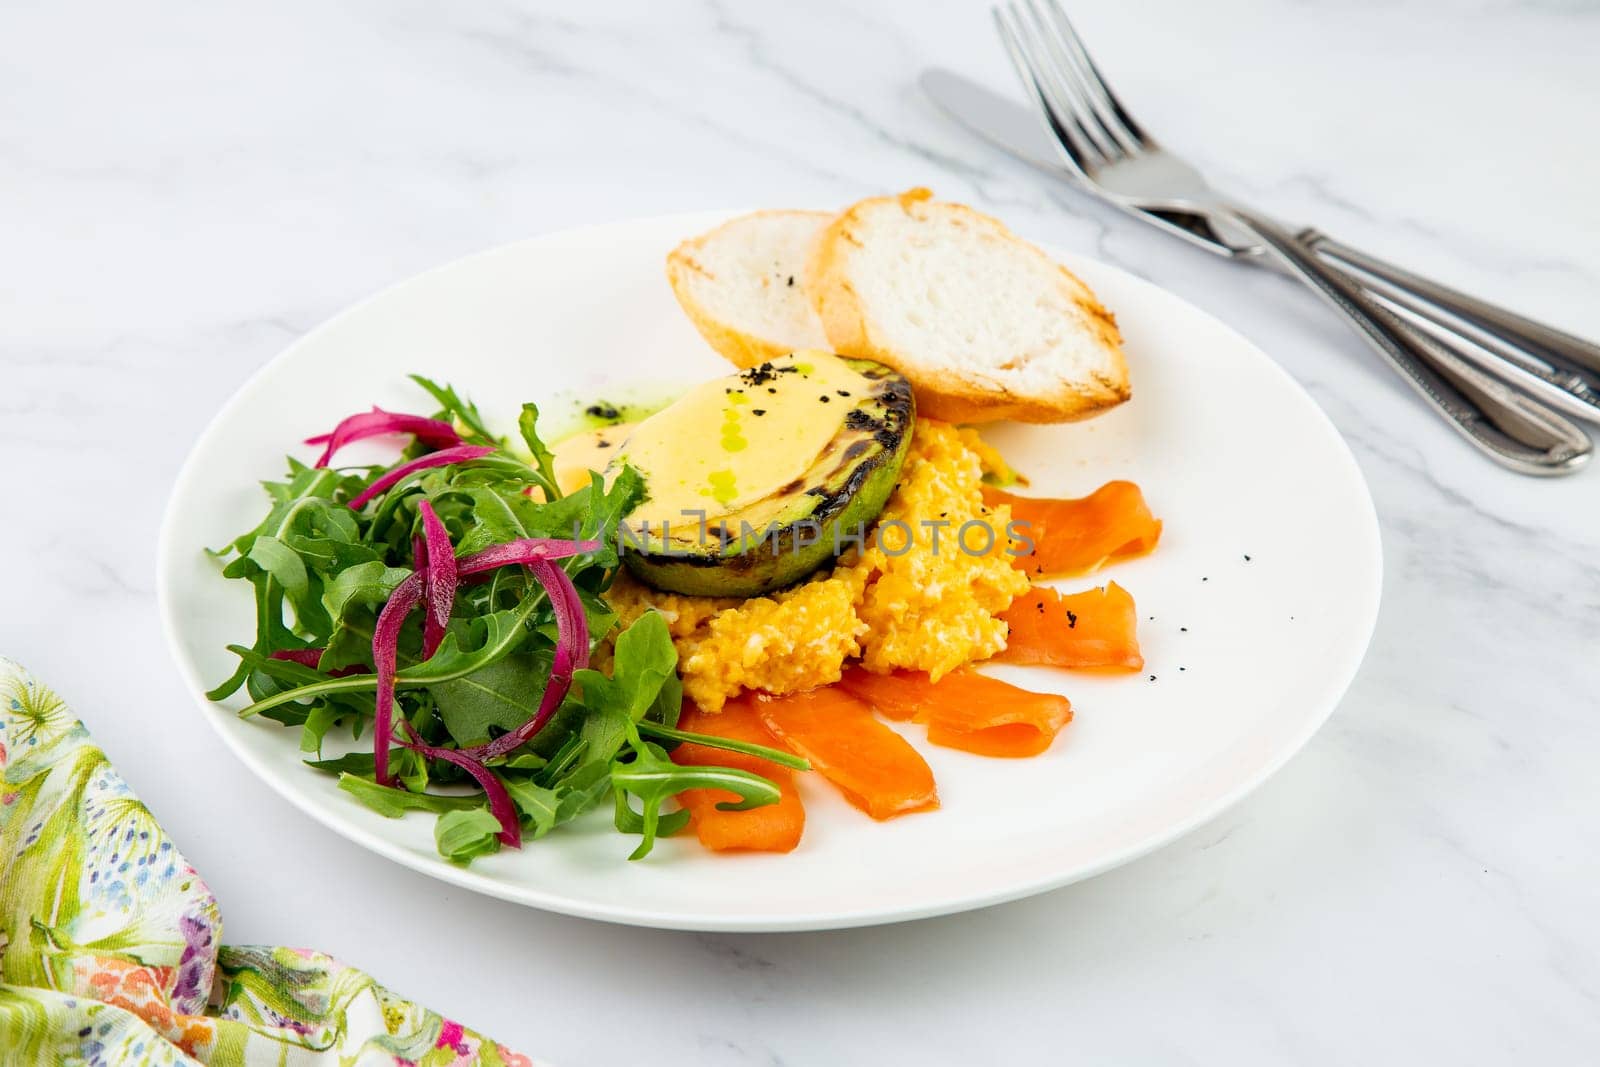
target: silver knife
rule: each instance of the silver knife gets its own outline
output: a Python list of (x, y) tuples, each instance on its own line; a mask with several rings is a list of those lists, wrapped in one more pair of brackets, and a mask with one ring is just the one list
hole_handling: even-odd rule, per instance
[[(1442, 331), (1466, 342), (1460, 351), (1486, 370), (1577, 417), (1600, 422), (1600, 381), (1590, 376), (1600, 367), (1599, 349), (1588, 342), (1348, 250), (1311, 230), (1299, 236), (1308, 247), (1331, 257), (1360, 284), (1389, 302), (1418, 326), (1438, 335)], [(1036, 116), (1024, 106), (954, 72), (934, 67), (921, 74), (920, 86), (945, 115), (976, 136), (1041, 171), (1093, 196), (1096, 191), (1060, 160), (1059, 152)], [(1225, 220), (1202, 213), (1151, 209), (1102, 200), (1216, 255), (1270, 265), (1275, 262), (1258, 243)]]

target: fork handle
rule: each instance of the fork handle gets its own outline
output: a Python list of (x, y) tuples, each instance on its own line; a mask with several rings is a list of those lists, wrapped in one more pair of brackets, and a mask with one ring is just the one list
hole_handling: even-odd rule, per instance
[(1582, 373), (1600, 371), (1600, 346), (1492, 303), (1446, 286), (1339, 242), (1313, 228), (1296, 235), (1307, 245), (1348, 265), (1363, 273), (1410, 292), (1486, 331), (1515, 343), (1559, 369)]
[(1322, 297), (1437, 410), (1453, 427), (1492, 459), (1520, 473), (1549, 476), (1569, 473), (1582, 466), (1593, 448), (1583, 431), (1562, 416), (1520, 394), (1472, 365), (1436, 338), (1412, 328), (1366, 295), (1354, 281), (1323, 260), (1291, 230), (1243, 208), (1230, 206), (1231, 217), (1250, 230), (1298, 278)]

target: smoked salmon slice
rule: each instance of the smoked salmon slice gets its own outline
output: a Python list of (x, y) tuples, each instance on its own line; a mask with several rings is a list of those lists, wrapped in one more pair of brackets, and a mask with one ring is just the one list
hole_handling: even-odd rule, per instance
[(984, 502), (990, 506), (1009, 505), (1017, 531), (1033, 541), (1032, 551), (1012, 558), (1015, 566), (1033, 575), (1077, 574), (1095, 570), (1107, 561), (1149, 552), (1158, 543), (1163, 523), (1153, 515), (1137, 484), (1120, 480), (1107, 483), (1085, 498), (1069, 499), (1022, 497), (989, 487), (983, 489)]
[(1063, 597), (1053, 589), (1036, 587), (1016, 598), (1000, 617), (1010, 626), (1005, 649), (994, 658), (1005, 662), (1073, 668), (1117, 668), (1136, 671), (1144, 667), (1136, 632), (1137, 612), (1133, 597), (1122, 587), (1114, 583)]
[(989, 756), (1017, 758), (1036, 755), (1048, 749), (1061, 729), (1072, 719), (1071, 703), (1063, 696), (1031, 692), (967, 669), (954, 670), (935, 683), (923, 672), (898, 671), (884, 676), (853, 665), (837, 685), (865, 701), (886, 718), (925, 722), (932, 743)]
[[(798, 845), (804, 831), (805, 815), (792, 770), (753, 755), (685, 742), (671, 752), (672, 761), (681, 765), (733, 767), (761, 775), (776, 783), (782, 795), (777, 803), (740, 811), (719, 810), (718, 803), (737, 803), (740, 798), (730, 791), (718, 789), (691, 789), (678, 794), (677, 799), (690, 814), (690, 823), (702, 845), (714, 851), (753, 851), (790, 852)], [(770, 733), (751, 704), (731, 701), (720, 714), (706, 714), (686, 701), (677, 726), (681, 730), (780, 748), (783, 744)]]
[(803, 757), (855, 806), (880, 821), (939, 805), (932, 770), (913, 747), (874, 716), (869, 705), (837, 686), (828, 686), (778, 697), (747, 694), (728, 704), (722, 714), (738, 705), (753, 705), (767, 727), (791, 750)]

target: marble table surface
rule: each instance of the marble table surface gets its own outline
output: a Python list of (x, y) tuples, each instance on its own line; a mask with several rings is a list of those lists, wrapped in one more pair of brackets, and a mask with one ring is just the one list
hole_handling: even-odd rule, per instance
[[(1108, 1063), (1592, 1062), (1600, 1041), (1600, 797), (1594, 767), (1600, 748), (1600, 470), (1549, 483), (1501, 472), (1468, 450), (1312, 299), (1277, 278), (1219, 262), (1099, 208), (976, 145), (933, 113), (913, 85), (924, 65), (943, 64), (1011, 89), (982, 3), (438, 4), (293, 0), (269, 6), (9, 3), (0, 9), (0, 445), (6, 487), (0, 533), (0, 647), (61, 689), (219, 895), (230, 941), (311, 944), (365, 967), (398, 989), (565, 1067), (597, 1064)], [(1000, 214), (1026, 235), (1098, 256), (1176, 291), (1256, 340), (1310, 391), (1350, 442), (1377, 500), (1387, 564), (1382, 614), (1369, 657), (1339, 711), (1303, 753), (1237, 809), (1154, 856), (1066, 890), (962, 916), (831, 934), (731, 936), (638, 931), (534, 912), (453, 889), (358, 850), (275, 799), (198, 722), (158, 632), (153, 579), (157, 524), (180, 461), (215, 407), (274, 353), (344, 305), (391, 282), (476, 249), (578, 223), (712, 206), (828, 206), (917, 183)], [(1600, 157), (1594, 142), (1600, 9), (1586, 0), (1215, 0), (1079, 1), (1079, 24), (1142, 118), (1229, 187), (1268, 208), (1589, 335), (1600, 335)]]

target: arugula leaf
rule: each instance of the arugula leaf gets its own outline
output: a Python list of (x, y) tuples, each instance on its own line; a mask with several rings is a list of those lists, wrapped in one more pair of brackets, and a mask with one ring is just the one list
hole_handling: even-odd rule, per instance
[(387, 566), (382, 560), (370, 560), (353, 564), (340, 571), (326, 586), (322, 599), (324, 610), (334, 625), (338, 624), (353, 607), (375, 608), (382, 605), (400, 583), (412, 573), (410, 569)]
[(621, 833), (641, 835), (641, 842), (628, 857), (631, 861), (643, 859), (652, 851), (657, 837), (673, 836), (689, 826), (690, 813), (683, 809), (666, 812), (660, 811), (659, 805), (646, 805), (643, 813), (635, 811), (628, 800), (626, 792), (619, 788), (614, 793), (614, 826)]
[[(265, 702), (261, 710), (313, 698), (332, 698), (358, 714), (371, 717), (375, 710), (373, 696), (361, 690), (376, 687), (376, 679), (369, 675), (351, 676), (339, 679), (328, 679), (319, 671), (289, 660), (274, 659), (242, 646), (229, 645), (227, 649), (237, 655), (249, 670), (252, 692), (262, 692), (257, 702)], [(328, 684), (333, 682), (358, 684), (337, 686)], [(247, 708), (239, 714), (243, 716), (251, 709)]]
[(535, 610), (547, 604), (547, 598), (540, 594), (525, 596), (519, 608), (497, 612), (469, 621), (467, 628), (470, 637), (482, 639), (470, 648), (463, 648), (456, 630), (448, 632), (433, 656), (424, 662), (399, 673), (396, 680), (402, 684), (433, 684), (467, 676), (495, 662), (517, 650), (529, 635), (526, 623)]
[(329, 759), (305, 760), (306, 765), (315, 769), (337, 774), (347, 773), (358, 776), (372, 774), (374, 767), (374, 757), (371, 751), (354, 751)]
[[(681, 766), (672, 762), (658, 745), (644, 741), (634, 747), (634, 757), (630, 762), (613, 761), (610, 776), (616, 802), (616, 825), (619, 831), (640, 833), (642, 840), (629, 859), (641, 859), (651, 852), (656, 836), (669, 836), (687, 825), (688, 813), (684, 811), (662, 813), (661, 806), (666, 800), (687, 789), (705, 788), (720, 789), (736, 793), (741, 800), (717, 804), (720, 810), (744, 810), (778, 802), (781, 796), (779, 788), (768, 779), (747, 771), (713, 766)], [(630, 795), (640, 799), (642, 811), (635, 811), (628, 799)]]
[(648, 711), (667, 679), (676, 676), (677, 655), (666, 620), (658, 611), (650, 609), (616, 637), (612, 680), (623, 688), (629, 697), (627, 707), (630, 718), (637, 722)]
[[(256, 609), (257, 633), (253, 648), (264, 655), (277, 648), (285, 647), (296, 638), (283, 622), (283, 593), (271, 573), (247, 558), (258, 536), (280, 537), (290, 529), (300, 511), (313, 506), (318, 497), (331, 492), (340, 479), (329, 469), (314, 469), (290, 460), (290, 482), (265, 484), (275, 503), (262, 523), (230, 544), (221, 552), (234, 551), (240, 557), (223, 570), (226, 577), (248, 577), (254, 587)], [(247, 682), (252, 672), (242, 663), (235, 673), (207, 694), (208, 699), (220, 701), (230, 696)]]
[(499, 835), (501, 828), (499, 821), (490, 811), (481, 806), (462, 810), (453, 810), (441, 815), (435, 825), (435, 839), (439, 854), (454, 864), (466, 865), (475, 857), (500, 851)]
[[(280, 723), (285, 726), (303, 726), (309, 717), (309, 710), (303, 707), (294, 705), (288, 705), (268, 710), (262, 713), (263, 717)], [(247, 673), (249, 668), (245, 668)]]
[(591, 484), (552, 503), (532, 506), (522, 518), (531, 535), (603, 541), (603, 548), (592, 556), (595, 564), (608, 568), (617, 566), (616, 533), (618, 524), (645, 496), (642, 475), (626, 463), (609, 483), (597, 472), (591, 472)]
[(706, 747), (752, 755), (791, 769), (803, 771), (811, 769), (808, 761), (791, 753), (750, 742), (729, 738), (680, 730), (646, 721), (638, 724), (639, 733), (643, 736), (680, 743), (691, 743)]
[(652, 720), (670, 729), (675, 727), (681, 715), (683, 693), (682, 682), (674, 667), (663, 681), (661, 687), (641, 723)]
[(538, 475), (538, 480), (546, 495), (546, 500), (555, 501), (562, 497), (554, 471), (554, 454), (542, 440), (537, 431), (538, 408), (536, 404), (524, 403), (518, 423), (520, 433), (532, 456)]
[(624, 710), (615, 707), (606, 696), (590, 697), (603, 680), (609, 683), (605, 676), (591, 670), (580, 670), (574, 674), (576, 682), (584, 687), (585, 706), (590, 712), (580, 727), (579, 736), (597, 758), (608, 759), (620, 752), (629, 738), (630, 721)]
[[(470, 555), (490, 546), (529, 536), (510, 504), (498, 489), (486, 485), (454, 486), (448, 493), (465, 497), (471, 505), (471, 521), (460, 538), (456, 540), (457, 554), (461, 556)], [(446, 494), (441, 494), (432, 498), (436, 508)]]
[(487, 443), (501, 444), (502, 440), (488, 430), (476, 405), (461, 398), (451, 386), (438, 384), (420, 374), (410, 374), (409, 378), (424, 389), (440, 404), (442, 409), (437, 417), (456, 423), (458, 430), (465, 428), (470, 436), (474, 436)]
[(293, 661), (274, 659), (251, 648), (237, 645), (227, 645), (227, 649), (239, 657), (244, 664), (265, 675), (297, 685), (320, 682), (324, 678), (317, 670)]
[(266, 482), (262, 484), (274, 501), (274, 506), (259, 525), (214, 554), (224, 555), (231, 551), (241, 556), (247, 555), (256, 537), (261, 535), (280, 536), (287, 531), (300, 511), (320, 500), (331, 499), (332, 493), (339, 481), (339, 473), (327, 468), (312, 468), (289, 458), (289, 480), (285, 482)]
[(372, 637), (378, 611), (394, 590), (412, 571), (405, 568), (390, 567), (380, 559), (355, 563), (339, 572), (325, 587), (321, 601), (332, 623), (325, 635), (325, 650), (320, 666), (325, 671), (356, 665), (370, 666)]
[(301, 752), (314, 752), (320, 755), (323, 740), (328, 730), (333, 727), (341, 712), (331, 704), (322, 703), (312, 709), (303, 725), (300, 746)]
[(263, 534), (255, 538), (245, 557), (277, 579), (293, 602), (303, 602), (307, 597), (309, 590), (309, 576), (301, 557), (274, 536)]
[(531, 780), (505, 778), (504, 783), (521, 815), (531, 828), (531, 838), (537, 839), (593, 807), (610, 789), (607, 765), (601, 761), (592, 761), (585, 764), (555, 787), (542, 786)]
[[(570, 773), (576, 773), (576, 769), (581, 769), (587, 752), (587, 743), (577, 733), (568, 735), (544, 768), (533, 777), (539, 784), (548, 785), (559, 783)], [(606, 760), (595, 760), (602, 768), (606, 766)]]
[[(666, 622), (660, 614), (653, 610), (646, 612), (616, 638), (613, 671), (609, 677), (591, 668), (575, 672), (574, 679), (582, 689), (584, 706), (591, 712), (580, 733), (589, 743), (592, 757), (608, 758), (616, 753), (633, 732), (633, 726), (654, 708), (670, 678), (675, 682), (677, 657)], [(681, 700), (681, 688), (674, 685), (668, 692), (668, 701)], [(674, 705), (669, 712), (675, 719), (678, 709)]]
[(462, 678), (432, 685), (430, 689), (437, 703), (439, 714), (451, 736), (463, 745), (477, 744), (491, 739), (491, 727), (505, 733), (514, 730), (535, 713), (549, 678), (553, 656), (547, 649), (531, 653), (517, 653), (485, 666)]
[(381, 558), (374, 547), (333, 537), (324, 537), (296, 532), (285, 534), (282, 542), (300, 557), (310, 570), (322, 575), (338, 574), (348, 567)]
[(349, 773), (341, 773), (337, 787), (349, 793), (370, 809), (387, 818), (399, 818), (409, 811), (419, 810), (441, 814), (472, 809), (484, 810), (482, 796), (428, 794), (387, 787)]

